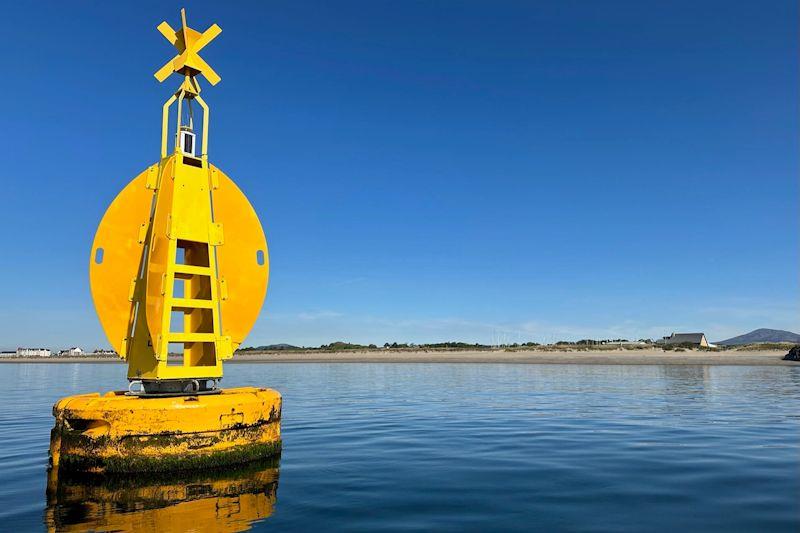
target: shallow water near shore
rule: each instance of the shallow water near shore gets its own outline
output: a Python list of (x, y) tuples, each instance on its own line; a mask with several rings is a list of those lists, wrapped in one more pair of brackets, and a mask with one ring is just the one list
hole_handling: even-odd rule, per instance
[(157, 528), (161, 530), (314, 530), (451, 530), (798, 531), (800, 518), (800, 367), (522, 365), (506, 364), (375, 364), (358, 363), (240, 364), (226, 366), (224, 386), (258, 385), (276, 388), (284, 395), (283, 428), (284, 450), (279, 460), (246, 468), (172, 476), (164, 479), (64, 480), (60, 498), (46, 499), (48, 444), (52, 404), (64, 395), (124, 388), (124, 368), (119, 365), (87, 364), (8, 364), (0, 366), (0, 385), (5, 394), (0, 405), (0, 518), (4, 530)]

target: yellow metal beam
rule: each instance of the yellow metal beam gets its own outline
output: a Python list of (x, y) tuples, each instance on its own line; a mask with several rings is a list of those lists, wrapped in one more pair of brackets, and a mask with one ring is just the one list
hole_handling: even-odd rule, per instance
[(169, 333), (168, 338), (170, 343), (210, 343), (215, 342), (216, 336), (212, 333)]
[(184, 275), (188, 276), (197, 275), (210, 276), (211, 272), (209, 268), (205, 267), (191, 265), (179, 264), (175, 264), (175, 276)]
[(212, 309), (216, 303), (210, 300), (187, 298), (173, 297), (171, 300), (171, 305), (173, 309)]
[(208, 134), (210, 126), (210, 111), (209, 107), (203, 99), (198, 94), (194, 98), (203, 109), (203, 125), (201, 149), (201, 155), (203, 158), (207, 158), (208, 152)]
[(167, 156), (168, 131), (169, 117), (169, 107), (176, 101), (177, 97), (173, 94), (164, 104), (162, 110), (162, 125), (161, 148), (161, 159), (165, 159)]

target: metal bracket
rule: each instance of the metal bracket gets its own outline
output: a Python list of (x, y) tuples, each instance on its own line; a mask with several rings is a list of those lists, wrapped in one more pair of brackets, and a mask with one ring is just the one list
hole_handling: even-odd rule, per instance
[(158, 181), (158, 165), (154, 165), (148, 168), (148, 172), (146, 180), (146, 188), (152, 190), (157, 189)]
[(232, 341), (230, 336), (225, 336), (218, 338), (215, 342), (216, 355), (219, 360), (224, 360), (229, 359), (233, 357)]
[(129, 293), (128, 298), (130, 302), (133, 302), (135, 298), (136, 292), (136, 278), (135, 278), (131, 280), (131, 281), (129, 289)]
[(163, 337), (160, 333), (157, 337), (157, 341), (153, 347), (154, 349), (155, 356), (158, 361), (166, 361), (168, 358), (168, 353), (162, 356), (161, 350), (163, 339)]
[(166, 232), (168, 238), (171, 239), (175, 239), (173, 223), (173, 219), (171, 214), (170, 213), (167, 217)]
[(147, 223), (142, 223), (140, 226), (138, 236), (138, 244), (144, 244), (147, 234), (147, 230), (148, 226)]
[(224, 244), (224, 240), (223, 227), (222, 223), (211, 223), (209, 227), (209, 244), (212, 246), (216, 246)]

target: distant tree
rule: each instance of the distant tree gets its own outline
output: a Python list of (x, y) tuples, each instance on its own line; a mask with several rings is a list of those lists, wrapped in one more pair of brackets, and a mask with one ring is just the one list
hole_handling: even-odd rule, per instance
[(346, 350), (353, 350), (366, 349), (367, 347), (363, 345), (349, 343), (342, 341), (337, 341), (331, 343), (327, 345), (321, 345), (320, 348), (322, 350), (339, 351)]
[(604, 341), (600, 341), (592, 339), (584, 339), (577, 341), (576, 345), (585, 345), (592, 346), (601, 344)]

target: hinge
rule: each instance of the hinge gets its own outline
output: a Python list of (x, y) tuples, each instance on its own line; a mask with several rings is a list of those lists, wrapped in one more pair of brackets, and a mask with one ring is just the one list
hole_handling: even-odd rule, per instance
[(224, 244), (224, 240), (223, 227), (222, 223), (211, 223), (209, 227), (209, 243), (211, 246), (215, 246)]
[(218, 338), (215, 342), (216, 355), (218, 360), (224, 360), (229, 359), (233, 357), (232, 340), (230, 336), (225, 336)]
[(138, 244), (143, 244), (145, 241), (147, 233), (147, 223), (142, 223), (140, 226), (139, 230), (138, 239)]
[(152, 190), (156, 190), (158, 183), (158, 165), (154, 165), (148, 168), (148, 172), (146, 180), (146, 188)]
[(168, 359), (168, 353), (165, 357), (161, 352), (163, 336), (160, 333), (157, 337), (157, 341), (154, 347), (154, 351), (157, 361), (163, 361)]
[(130, 302), (133, 302), (136, 294), (136, 278), (135, 278), (131, 280), (131, 281), (129, 289), (129, 293), (128, 298)]
[(173, 239), (175, 238), (173, 234), (173, 219), (171, 214), (167, 214), (166, 234), (168, 239)]
[(220, 294), (219, 296), (220, 300), (224, 301), (228, 299), (228, 292), (227, 283), (225, 279), (224, 278), (220, 278), (219, 280), (219, 284)]
[(213, 190), (215, 190), (219, 188), (219, 179), (218, 172), (216, 168), (211, 168), (210, 172), (211, 178), (211, 185)]

